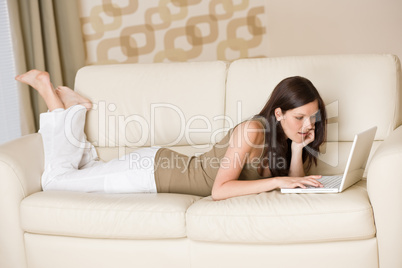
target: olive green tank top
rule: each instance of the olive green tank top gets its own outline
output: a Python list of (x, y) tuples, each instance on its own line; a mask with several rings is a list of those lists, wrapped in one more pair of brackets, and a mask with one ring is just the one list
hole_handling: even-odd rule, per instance
[[(155, 180), (158, 193), (175, 193), (188, 194), (202, 196), (209, 196), (216, 176), (219, 169), (221, 160), (224, 156), (229, 145), (229, 141), (234, 129), (240, 124), (230, 129), (225, 137), (214, 145), (211, 150), (198, 156), (188, 156), (174, 151), (167, 148), (162, 148), (158, 150), (155, 156)], [(243, 168), (239, 176), (238, 180), (253, 180), (262, 178), (258, 171), (258, 168), (264, 154), (265, 147), (259, 158), (244, 164)], [(265, 128), (264, 120), (257, 119), (251, 120), (257, 120), (263, 123)], [(265, 145), (265, 137), (264, 142)]]

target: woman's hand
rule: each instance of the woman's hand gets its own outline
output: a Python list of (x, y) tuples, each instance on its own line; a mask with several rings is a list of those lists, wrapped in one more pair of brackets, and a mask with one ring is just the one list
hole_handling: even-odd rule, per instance
[(318, 181), (316, 181), (322, 177), (321, 175), (309, 175), (311, 176), (299, 177), (275, 177), (276, 183), (278, 189), (283, 188), (295, 188), (299, 187), (302, 188), (306, 188), (306, 185), (310, 186), (319, 187), (323, 187), (323, 185)]
[(293, 141), (291, 147), (292, 145), (292, 151), (299, 149), (299, 150), (302, 149), (309, 144), (314, 141), (315, 137), (315, 132), (314, 128), (308, 131), (306, 136), (303, 138), (301, 143), (297, 143)]

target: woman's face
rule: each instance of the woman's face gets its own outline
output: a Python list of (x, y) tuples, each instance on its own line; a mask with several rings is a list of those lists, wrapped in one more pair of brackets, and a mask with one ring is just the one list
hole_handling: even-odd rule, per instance
[(316, 100), (302, 106), (289, 110), (284, 113), (283, 114), (280, 108), (275, 109), (275, 115), (278, 121), (280, 121), (282, 127), (286, 136), (293, 141), (297, 143), (301, 143), (303, 141), (309, 136), (314, 134), (316, 118), (319, 112), (318, 107), (318, 101)]

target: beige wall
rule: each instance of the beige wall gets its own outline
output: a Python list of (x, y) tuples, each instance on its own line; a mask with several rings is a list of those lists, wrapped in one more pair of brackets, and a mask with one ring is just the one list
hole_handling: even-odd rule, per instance
[(268, 45), (268, 56), (277, 56), (350, 53), (392, 53), (402, 59), (402, 0), (274, 0), (266, 0)]
[(141, 63), (179, 61), (187, 61), (234, 60), (240, 58), (257, 57), (266, 56), (266, 17), (265, 0), (154, 0), (150, 1), (140, 0), (79, 0), (80, 12), (83, 34), (87, 53), (86, 64)]
[[(232, 60), (244, 57), (309, 55), (326, 54), (372, 53), (392, 53), (402, 59), (402, 0), (207, 0), (178, 1), (174, 0), (154, 1), (129, 0), (79, 0), (81, 12), (82, 28), (87, 50), (87, 64), (172, 61)], [(201, 43), (189, 42), (191, 36), (184, 29), (189, 25), (199, 31), (198, 35), (204, 36)], [(244, 27), (251, 23), (257, 25), (257, 31), (249, 31), (254, 27)], [(216, 15), (217, 21), (211, 20), (208, 14)], [(254, 16), (250, 21), (244, 18)], [(153, 25), (153, 31), (147, 25)], [(197, 22), (193, 22), (197, 17)]]

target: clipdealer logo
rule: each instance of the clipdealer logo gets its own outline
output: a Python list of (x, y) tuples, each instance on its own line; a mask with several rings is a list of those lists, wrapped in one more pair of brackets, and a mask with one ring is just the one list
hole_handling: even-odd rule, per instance
[[(178, 106), (170, 103), (153, 103), (148, 105), (149, 111), (141, 111), (142, 115), (138, 114), (127, 114), (127, 106), (120, 109), (113, 103), (108, 103), (105, 101), (98, 101), (87, 114), (87, 119), (90, 126), (96, 125), (96, 131), (89, 129), (90, 135), (94, 140), (90, 141), (94, 146), (103, 147), (118, 148), (118, 157), (123, 159), (127, 154), (127, 147), (136, 148), (154, 146), (170, 147), (179, 146), (190, 146), (200, 150), (208, 148), (212, 144), (219, 142), (226, 134), (228, 130), (244, 120), (242, 105), (241, 101), (237, 102), (235, 114), (234, 118), (227, 115), (222, 115), (208, 116), (200, 114), (189, 116)], [(339, 162), (338, 129), (338, 112), (339, 102), (336, 101), (326, 105), (327, 115), (327, 142), (321, 153), (310, 151), (311, 154), (318, 155), (319, 160), (333, 167), (337, 166)], [(70, 142), (76, 146), (82, 148), (89, 148), (90, 144), (74, 136), (71, 124), (74, 116), (74, 110), (70, 110), (66, 118), (66, 128), (65, 133)], [(313, 149), (306, 147), (307, 151)]]

